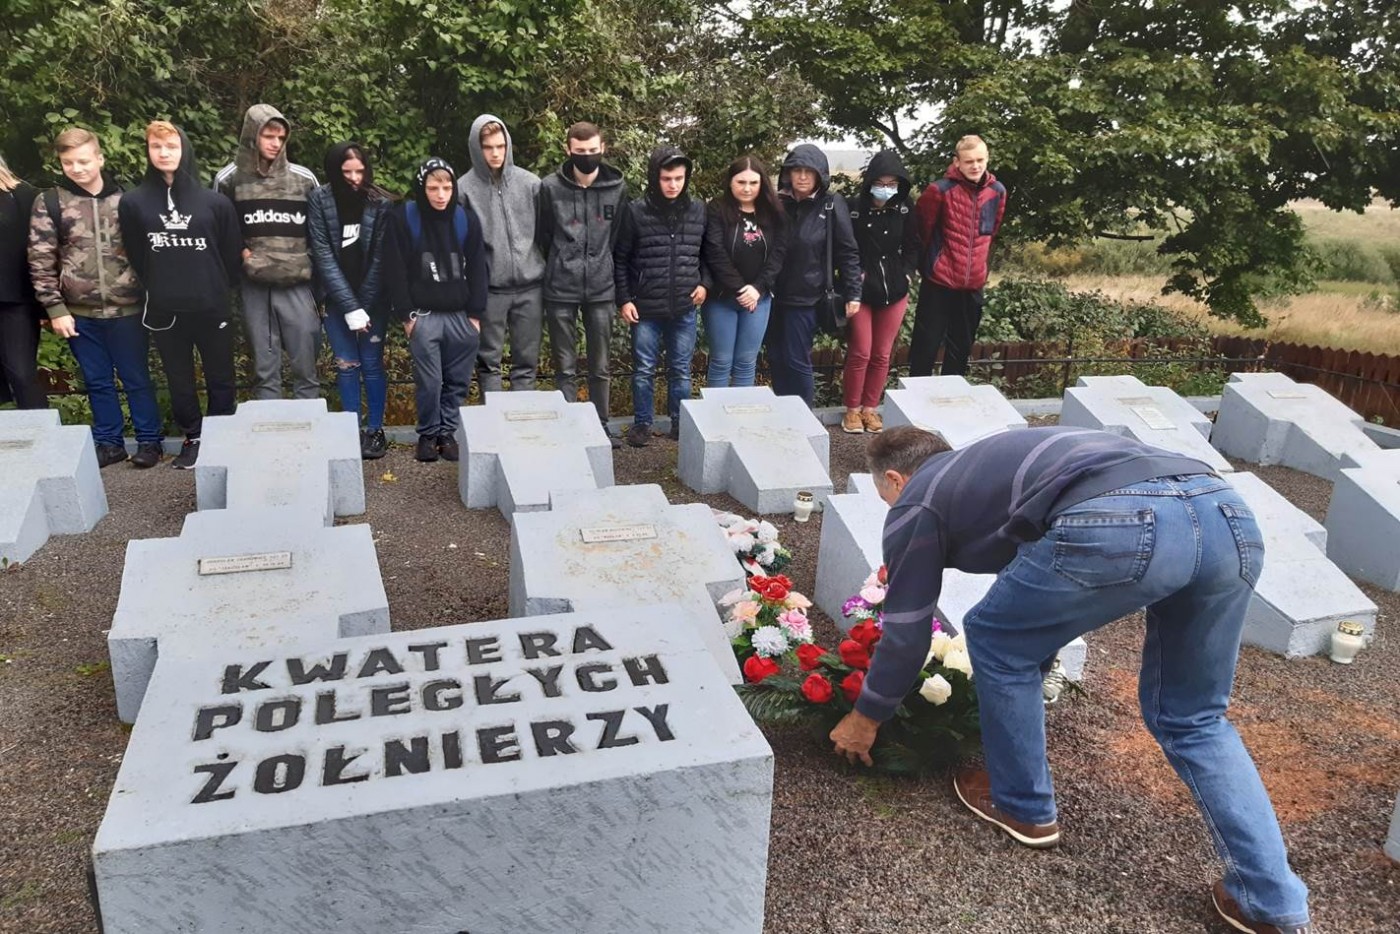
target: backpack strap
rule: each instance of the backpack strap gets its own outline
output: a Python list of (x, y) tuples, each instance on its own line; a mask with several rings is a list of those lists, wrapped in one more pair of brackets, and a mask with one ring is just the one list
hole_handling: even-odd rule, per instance
[[(422, 218), (416, 201), (410, 201), (405, 204), (405, 218), (409, 231), (414, 250), (420, 249), (422, 236)], [(469, 227), (469, 222), (465, 209), (459, 204), (454, 206), (453, 223), (454, 233), (464, 253)]]
[(61, 221), (61, 207), (57, 188), (49, 188), (44, 190), (43, 197), (46, 210), (54, 226), (58, 246), (61, 248), (64, 244), (64, 233)]

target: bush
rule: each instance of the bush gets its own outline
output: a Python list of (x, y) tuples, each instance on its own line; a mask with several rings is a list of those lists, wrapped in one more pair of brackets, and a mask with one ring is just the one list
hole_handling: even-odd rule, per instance
[(1339, 239), (1324, 239), (1310, 242), (1309, 247), (1316, 260), (1318, 276), (1323, 279), (1354, 282), (1363, 282), (1391, 285), (1397, 281), (1396, 267), (1400, 267), (1400, 249), (1390, 247), (1385, 251), (1374, 245), (1360, 241)]

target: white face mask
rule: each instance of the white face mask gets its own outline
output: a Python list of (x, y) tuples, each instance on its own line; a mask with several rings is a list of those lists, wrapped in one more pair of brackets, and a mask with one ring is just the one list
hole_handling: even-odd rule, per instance
[(870, 190), (872, 196), (875, 200), (883, 202), (891, 199), (897, 195), (900, 189), (897, 186), (893, 187), (873, 186)]

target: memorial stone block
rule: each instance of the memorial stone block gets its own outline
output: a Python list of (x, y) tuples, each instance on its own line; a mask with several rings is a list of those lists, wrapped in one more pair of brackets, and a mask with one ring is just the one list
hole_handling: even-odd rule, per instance
[(1362, 431), (1363, 418), (1318, 386), (1298, 383), (1280, 373), (1232, 374), (1223, 391), (1211, 438), (1213, 445), (1225, 455), (1261, 465), (1283, 465), (1335, 482), (1340, 468), (1361, 464), (1381, 449)]
[(600, 611), (616, 607), (659, 602), (679, 604), (678, 618), (654, 618), (656, 627), (679, 626), (694, 628), (709, 648), (720, 670), (732, 684), (743, 680), (723, 628), (718, 599), (745, 583), (745, 575), (709, 507), (703, 504), (671, 505), (658, 485), (641, 485), (552, 493), (550, 512), (515, 514), (512, 521), (509, 593), (510, 614), (520, 616), (577, 611)]
[[(888, 508), (875, 492), (869, 474), (851, 474), (847, 487), (858, 492), (830, 496), (823, 516), (818, 559), (817, 581), (814, 603), (841, 628), (844, 623), (842, 609), (844, 602), (859, 591), (864, 582), (883, 562), (882, 539), (884, 523)], [(988, 574), (970, 574), (954, 569), (945, 569), (938, 605), (938, 617), (960, 632), (965, 614), (985, 596), (996, 576)], [(1077, 638), (1059, 652), (1063, 667), (1070, 680), (1081, 681), (1088, 650), (1083, 639)]]
[(202, 934), (459, 934), (541, 934), (761, 934), (774, 769), (771, 750), (695, 631), (656, 623), (681, 611), (673, 606), (647, 606), (224, 652), (173, 667), (163, 658), (151, 683), (148, 707), (133, 732), (92, 851), (105, 934), (193, 931)]
[(1228, 472), (1234, 468), (1209, 442), (1213, 425), (1209, 418), (1169, 388), (1148, 386), (1133, 376), (1089, 376), (1080, 378), (1075, 387), (1066, 388), (1059, 424), (1098, 429), (1133, 438), (1141, 442), (1201, 460), (1218, 472)]
[(1248, 472), (1236, 472), (1227, 477), (1253, 512), (1264, 538), (1265, 560), (1247, 613), (1243, 641), (1288, 657), (1308, 656), (1329, 650), (1331, 633), (1342, 619), (1355, 620), (1372, 632), (1378, 609), (1328, 556), (1328, 531), (1267, 484)]
[(383, 633), (389, 631), (389, 613), (370, 528), (362, 524), (325, 528), (318, 523), (319, 509), (308, 507), (298, 510), (274, 508), (205, 511), (187, 515), (179, 538), (129, 541), (120, 594), (107, 640), (119, 715), (124, 722), (135, 722), (158, 657), (199, 655), (214, 651), (252, 650), (286, 641)]
[(681, 481), (700, 494), (726, 492), (758, 514), (792, 513), (796, 492), (806, 490), (821, 502), (834, 489), (829, 474), (829, 433), (798, 396), (775, 396), (768, 387), (701, 389), (701, 399), (681, 401), (679, 472)]
[(1349, 574), (1392, 591), (1400, 590), (1400, 449), (1375, 452), (1367, 456), (1364, 466), (1339, 468), (1325, 521), (1328, 557)]
[(1393, 860), (1400, 863), (1400, 796), (1397, 796), (1395, 808), (1391, 820), (1387, 838), (1383, 851)]
[(24, 562), (54, 534), (78, 534), (90, 531), (109, 510), (89, 427), (85, 426), (62, 426), (57, 410), (0, 411), (0, 558), (5, 563)]
[(516, 511), (547, 510), (551, 490), (592, 489), (614, 485), (612, 448), (592, 403), (568, 403), (558, 391), (486, 393), (483, 406), (462, 406), (457, 438), (462, 452), (458, 486), (463, 503), (469, 508), (497, 507), (506, 518)]
[(1028, 423), (993, 385), (971, 385), (962, 376), (900, 378), (899, 389), (887, 391), (883, 417), (887, 426), (912, 425), (938, 434), (954, 449), (965, 447), (973, 442), (1008, 429), (1025, 428)]
[(195, 469), (198, 510), (315, 504), (324, 511), (324, 525), (332, 525), (335, 516), (360, 515), (366, 510), (357, 414), (346, 412), (329, 412), (325, 400), (267, 400), (242, 402), (234, 415), (205, 418), (199, 456)]

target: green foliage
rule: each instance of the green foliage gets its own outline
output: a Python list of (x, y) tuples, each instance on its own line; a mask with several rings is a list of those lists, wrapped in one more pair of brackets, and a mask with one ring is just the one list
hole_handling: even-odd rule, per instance
[(1299, 198), (1315, 197), (1332, 209), (1361, 210), (1377, 191), (1393, 203), (1400, 199), (1400, 107), (1400, 15), (1389, 0), (1326, 0), (1308, 5), (1275, 0), (1214, 4), (1182, 0), (1057, 4), (1042, 0), (955, 0), (935, 5), (912, 0), (754, 0), (746, 29), (759, 45), (818, 89), (823, 119), (833, 130), (898, 149), (916, 176), (926, 181), (943, 174), (959, 136), (976, 132), (989, 141), (993, 171), (1011, 191), (1003, 239), (1008, 243), (1044, 240), (1051, 247), (1087, 243), (1096, 235), (1146, 229), (1170, 231), (1159, 251), (1173, 262), (1168, 286), (1204, 301), (1215, 314), (1253, 325), (1263, 322), (1255, 300), (1306, 288), (1311, 270), (1299, 222), (1286, 205)]
[(1324, 239), (1311, 244), (1318, 270), (1318, 276), (1323, 279), (1392, 285), (1396, 282), (1395, 273), (1391, 260), (1400, 261), (1400, 248), (1393, 248), (1388, 252), (1379, 244), (1363, 241), (1336, 239)]

